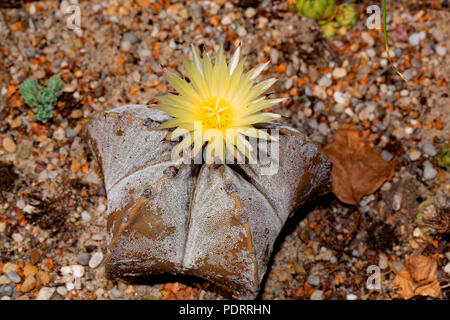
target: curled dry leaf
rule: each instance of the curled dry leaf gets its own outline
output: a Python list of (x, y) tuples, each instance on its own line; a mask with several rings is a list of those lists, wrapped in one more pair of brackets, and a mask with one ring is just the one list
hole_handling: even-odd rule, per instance
[(402, 271), (397, 274), (394, 280), (394, 288), (398, 288), (398, 296), (404, 299), (409, 299), (417, 295), (428, 296), (436, 298), (441, 296), (441, 290), (437, 276), (438, 265), (436, 260), (432, 257), (428, 257), (420, 255), (413, 255), (406, 263), (407, 270)]
[(7, 88), (7, 92), (6, 96), (7, 104), (10, 108), (20, 107), (20, 106), (24, 105), (23, 99), (22, 98), (18, 89), (20, 87), (13, 85), (8, 85)]
[(348, 204), (357, 205), (362, 197), (373, 193), (392, 175), (392, 166), (383, 160), (379, 153), (365, 140), (360, 131), (344, 129), (337, 132), (333, 142), (325, 146), (323, 150), (332, 160), (332, 192), (343, 202)]

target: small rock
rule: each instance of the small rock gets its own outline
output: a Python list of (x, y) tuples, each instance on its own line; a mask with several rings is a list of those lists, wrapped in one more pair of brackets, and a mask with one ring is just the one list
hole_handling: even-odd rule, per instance
[(11, 138), (7, 137), (4, 139), (3, 140), (3, 147), (7, 152), (12, 153), (16, 152), (17, 148), (15, 143)]
[(40, 254), (36, 249), (32, 249), (30, 253), (30, 259), (31, 263), (35, 265), (36, 264), (40, 261)]
[(10, 271), (9, 273), (8, 271), (8, 276), (11, 281), (15, 283), (20, 283), (21, 281), (21, 277), (14, 271)]
[(411, 161), (415, 161), (419, 159), (421, 155), (421, 152), (416, 150), (409, 152), (409, 156), (411, 160)]
[(78, 109), (76, 109), (71, 112), (70, 117), (74, 119), (78, 119), (82, 117), (83, 115), (82, 110)]
[(26, 293), (30, 291), (35, 288), (36, 284), (36, 280), (34, 276), (31, 275), (27, 277), (21, 286), (21, 292)]
[(447, 52), (447, 48), (442, 46), (436, 46), (435, 51), (436, 49), (436, 53), (440, 56), (445, 56)]
[(367, 43), (370, 47), (374, 45), (375, 41), (371, 35), (367, 32), (362, 32), (361, 35), (361, 39), (362, 37), (363, 41)]
[(19, 267), (15, 264), (10, 262), (6, 262), (8, 263), (5, 263), (2, 269), (2, 272), (6, 273), (6, 274), (12, 271), (16, 271), (18, 268)]
[(55, 138), (57, 140), (63, 140), (65, 137), (65, 132), (63, 128), (61, 127), (59, 127), (53, 134), (53, 138)]
[(23, 272), (25, 277), (32, 276), (33, 276), (38, 272), (38, 268), (36, 266), (32, 265), (27, 265), (23, 268)]
[(349, 293), (348, 295), (347, 293), (346, 300), (357, 300), (358, 297), (354, 294), (353, 293)]
[(4, 285), (2, 288), (2, 294), (4, 294), (6, 296), (11, 296), (13, 292), (13, 286), (9, 285)]
[(335, 68), (333, 71), (332, 75), (334, 79), (339, 79), (345, 77), (347, 74), (347, 72), (345, 68)]
[(393, 157), (393, 155), (389, 152), (385, 150), (384, 149), (381, 153), (381, 157), (387, 162), (391, 161)]
[(91, 216), (87, 211), (83, 211), (81, 214), (81, 217), (83, 222), (87, 222), (91, 220)]
[(36, 300), (50, 300), (50, 299), (54, 293), (56, 289), (54, 288), (46, 287), (42, 287), (39, 292), (37, 297)]
[(450, 262), (446, 264), (444, 268), (444, 271), (448, 274), (450, 274)]
[(98, 267), (101, 263), (103, 259), (103, 253), (101, 252), (97, 252), (93, 254), (89, 262), (89, 267), (90, 267), (94, 269)]
[(124, 293), (116, 288), (113, 288), (112, 291), (113, 296), (116, 298), (122, 298), (124, 295)]
[(380, 255), (379, 260), (379, 264), (378, 264), (380, 268), (381, 269), (383, 270), (387, 268), (388, 266), (388, 262), (385, 256), (384, 255)]
[(424, 168), (423, 177), (425, 180), (429, 180), (434, 179), (437, 175), (437, 171), (430, 162), (428, 160), (424, 162)]
[(224, 16), (221, 21), (222, 24), (224, 25), (228, 25), (232, 23), (232, 21), (230, 17), (228, 16)]
[(71, 268), (72, 274), (75, 278), (79, 278), (83, 276), (84, 274), (84, 267), (80, 265), (72, 265)]
[(332, 85), (332, 81), (329, 77), (325, 76), (324, 76), (320, 78), (318, 82), (318, 85), (322, 87), (327, 88)]
[(422, 31), (418, 33), (414, 33), (410, 35), (408, 39), (409, 43), (413, 46), (418, 46), (421, 40), (424, 40), (426, 37), (426, 33), (423, 31)]
[(432, 144), (427, 141), (426, 141), (422, 144), (421, 149), (422, 151), (432, 157), (436, 156), (437, 154), (436, 148)]
[(318, 286), (320, 283), (320, 279), (314, 275), (309, 275), (307, 279), (307, 282), (312, 286)]
[(1, 275), (3, 276), (0, 276), (0, 286), (3, 285), (8, 284), (12, 281), (5, 275)]
[(125, 40), (131, 43), (132, 44), (138, 43), (139, 39), (134, 33), (128, 32), (126, 33), (125, 33), (123, 37), (124, 39)]
[(245, 10), (244, 14), (246, 18), (247, 17), (249, 19), (256, 15), (257, 12), (255, 8), (251, 7), (249, 7)]
[(50, 282), (50, 277), (49, 273), (41, 270), (42, 271), (38, 271), (36, 275), (37, 280), (42, 284), (46, 284)]
[(323, 291), (321, 290), (316, 290), (311, 294), (310, 299), (311, 300), (323, 300)]
[(87, 266), (89, 263), (91, 257), (90, 256), (88, 253), (82, 253), (82, 254), (78, 256), (77, 261), (80, 264), (84, 266)]
[(61, 286), (57, 288), (56, 291), (59, 295), (63, 296), (67, 295), (68, 292), (67, 291), (65, 287)]

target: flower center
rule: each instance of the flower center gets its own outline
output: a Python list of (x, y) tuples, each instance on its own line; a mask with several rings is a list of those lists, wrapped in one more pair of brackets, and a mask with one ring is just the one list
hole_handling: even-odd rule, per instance
[(200, 119), (204, 128), (209, 129), (218, 129), (220, 130), (229, 127), (232, 121), (232, 113), (231, 109), (230, 104), (226, 99), (219, 97), (211, 97), (204, 101), (201, 106)]

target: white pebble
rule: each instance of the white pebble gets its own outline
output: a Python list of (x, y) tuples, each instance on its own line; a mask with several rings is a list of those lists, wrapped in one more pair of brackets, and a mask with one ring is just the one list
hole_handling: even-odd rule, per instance
[(89, 262), (89, 267), (90, 267), (94, 269), (98, 267), (101, 263), (103, 259), (103, 253), (101, 252), (97, 252), (93, 254)]

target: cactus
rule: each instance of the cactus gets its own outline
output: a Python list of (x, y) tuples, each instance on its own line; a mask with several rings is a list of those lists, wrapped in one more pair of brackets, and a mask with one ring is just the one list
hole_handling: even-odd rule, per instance
[(37, 80), (33, 78), (28, 78), (20, 85), (19, 90), (23, 100), (33, 110), (34, 114), (32, 118), (44, 123), (49, 119), (53, 117), (53, 111), (55, 104), (56, 106), (58, 92), (62, 89), (62, 83), (59, 75), (54, 75), (47, 82), (47, 86), (39, 89), (39, 86)]
[(322, 22), (320, 22), (319, 25), (322, 31), (322, 35), (325, 40), (332, 40), (335, 36), (337, 32), (334, 22), (330, 22), (324, 21)]
[(296, 7), (300, 14), (306, 17), (313, 19), (322, 20), (327, 19), (331, 17), (335, 14), (336, 10), (335, 4), (336, 0), (298, 0), (296, 3)]
[(356, 23), (358, 18), (358, 13), (356, 9), (354, 4), (343, 4), (338, 7), (338, 12), (336, 16), (336, 20), (341, 27), (344, 27), (348, 29), (352, 28)]
[(308, 18), (317, 20), (322, 32), (323, 39), (332, 40), (337, 33), (335, 21), (342, 27), (343, 26), (348, 29), (354, 26), (358, 17), (357, 11), (354, 4), (348, 4), (336, 5), (336, 0), (297, 0), (296, 4), (296, 8), (299, 14)]
[(440, 157), (438, 159), (438, 164), (439, 166), (447, 169), (447, 171), (450, 167), (450, 146), (449, 144), (443, 147), (445, 148), (442, 149)]
[(108, 204), (108, 219), (107, 223), (108, 245), (106, 272), (109, 278), (128, 276), (153, 275), (166, 273), (191, 275), (204, 278), (223, 287), (239, 298), (254, 298), (263, 279), (275, 240), (288, 217), (301, 205), (314, 197), (328, 192), (330, 187), (330, 160), (301, 133), (291, 128), (281, 127), (279, 138), (279, 171), (271, 176), (261, 175), (261, 164), (235, 164), (229, 165), (185, 164), (171, 159), (171, 152), (177, 142), (164, 139), (171, 131), (158, 129), (159, 123), (172, 119), (161, 111), (141, 105), (128, 105), (98, 114), (87, 124), (86, 139), (103, 171)]

